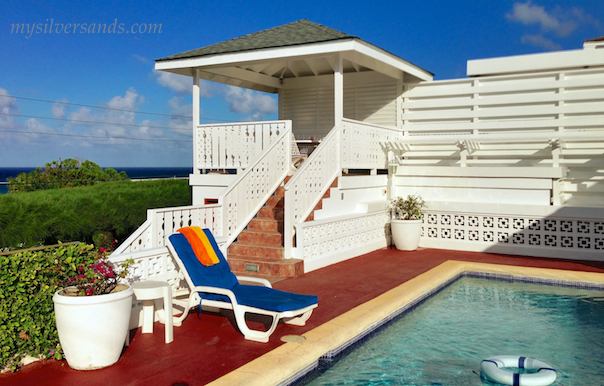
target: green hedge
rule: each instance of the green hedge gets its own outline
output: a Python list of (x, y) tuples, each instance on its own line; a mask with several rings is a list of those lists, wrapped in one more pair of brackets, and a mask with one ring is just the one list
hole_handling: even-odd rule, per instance
[(65, 286), (68, 278), (77, 275), (76, 266), (89, 265), (96, 261), (98, 255), (93, 246), (80, 243), (35, 252), (31, 251), (9, 255), (0, 256), (0, 369), (9, 368), (13, 370), (18, 369), (19, 361), (26, 355), (37, 357), (62, 359), (62, 353), (56, 329), (52, 297), (57, 290)]
[(146, 209), (190, 205), (191, 195), (187, 180), (130, 181), (126, 180), (72, 188), (0, 195), (0, 249), (26, 247), (55, 244), (59, 242), (82, 241), (90, 243), (94, 234), (100, 232), (110, 232), (120, 242), (124, 240), (146, 220)]
[(58, 189), (68, 187), (94, 185), (103, 181), (122, 180), (128, 177), (124, 171), (118, 173), (115, 169), (109, 168), (103, 169), (95, 163), (91, 161), (81, 161), (74, 159), (57, 160), (46, 164), (45, 168), (40, 168), (28, 173), (21, 173), (15, 178), (10, 177), (6, 180), (10, 183), (9, 188), (9, 192), (30, 192), (39, 190)]

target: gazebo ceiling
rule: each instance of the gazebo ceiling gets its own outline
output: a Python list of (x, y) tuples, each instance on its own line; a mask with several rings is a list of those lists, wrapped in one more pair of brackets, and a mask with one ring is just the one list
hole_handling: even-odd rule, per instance
[[(288, 79), (326, 75), (330, 75), (334, 73), (335, 59), (332, 55), (327, 57), (322, 57), (288, 60), (274, 60), (250, 64), (246, 63), (240, 65), (213, 67), (204, 67), (200, 68), (200, 78), (221, 83), (247, 88), (270, 92), (275, 92), (282, 87), (283, 82)], [(348, 73), (368, 71), (372, 71), (371, 69), (344, 59), (343, 64), (344, 73)], [(183, 74), (187, 75), (186, 70)]]
[(288, 79), (320, 76), (334, 74), (337, 56), (342, 57), (343, 73), (350, 73), (375, 71), (397, 79), (405, 77), (405, 81), (432, 80), (432, 74), (388, 52), (357, 38), (307, 20), (299, 21), (194, 50), (189, 51), (156, 60), (155, 69), (190, 76), (197, 70), (200, 78), (226, 84), (268, 92), (275, 93), (286, 83)]

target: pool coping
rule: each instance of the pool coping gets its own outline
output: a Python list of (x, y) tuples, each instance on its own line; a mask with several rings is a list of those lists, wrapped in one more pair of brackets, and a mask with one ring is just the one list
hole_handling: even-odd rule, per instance
[(318, 366), (319, 358), (335, 356), (349, 346), (413, 306), (427, 298), (466, 273), (481, 273), (506, 279), (515, 279), (559, 285), (579, 286), (583, 283), (593, 283), (587, 287), (596, 289), (604, 287), (604, 273), (587, 272), (458, 261), (449, 260), (361, 305), (303, 334), (305, 341), (286, 343), (208, 384), (214, 386), (246, 385), (250, 386), (281, 385), (288, 385)]

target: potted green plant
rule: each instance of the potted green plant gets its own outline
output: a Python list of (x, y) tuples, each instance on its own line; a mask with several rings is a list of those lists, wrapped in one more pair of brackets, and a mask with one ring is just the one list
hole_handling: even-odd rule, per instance
[(419, 195), (408, 195), (406, 198), (398, 197), (392, 200), (389, 208), (391, 216), (391, 229), (393, 241), (397, 249), (408, 251), (416, 250), (419, 244), (421, 233), (423, 210), (426, 207), (425, 202)]
[(86, 263), (76, 267), (78, 274), (67, 281), (67, 287), (57, 291), (53, 297), (57, 332), (66, 359), (70, 367), (80, 370), (91, 370), (109, 366), (118, 361), (129, 331), (129, 322), (131, 313), (133, 290), (129, 285), (119, 282), (126, 276), (128, 266), (134, 262), (130, 259), (117, 267), (108, 261), (106, 248), (99, 248), (97, 260), (92, 264)]

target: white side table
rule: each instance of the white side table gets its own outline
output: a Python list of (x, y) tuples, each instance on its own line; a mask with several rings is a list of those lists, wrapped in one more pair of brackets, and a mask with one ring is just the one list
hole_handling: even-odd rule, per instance
[(136, 298), (143, 301), (143, 316), (142, 333), (153, 333), (154, 313), (154, 300), (163, 299), (163, 310), (158, 310), (158, 315), (161, 322), (165, 323), (165, 343), (169, 343), (173, 341), (173, 320), (172, 293), (170, 284), (164, 281), (150, 281), (142, 281), (133, 283), (132, 286)]

